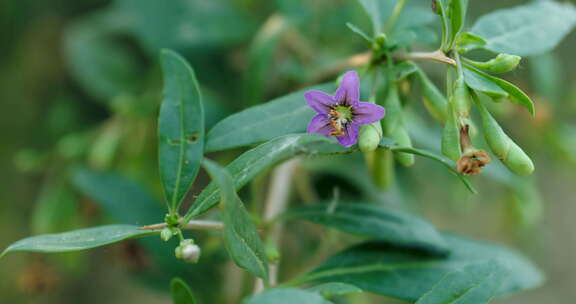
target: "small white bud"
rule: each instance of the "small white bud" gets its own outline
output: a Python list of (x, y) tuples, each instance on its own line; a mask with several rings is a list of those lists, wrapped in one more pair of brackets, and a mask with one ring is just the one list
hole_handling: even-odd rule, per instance
[(179, 246), (175, 249), (175, 253), (176, 257), (185, 261), (189, 263), (197, 263), (200, 257), (201, 253), (201, 249), (198, 245), (194, 244), (193, 240), (187, 239), (181, 242)]

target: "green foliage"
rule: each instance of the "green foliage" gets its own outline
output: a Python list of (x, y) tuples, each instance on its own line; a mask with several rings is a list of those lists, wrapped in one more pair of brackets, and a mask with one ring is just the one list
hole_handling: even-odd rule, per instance
[[(508, 94), (508, 97), (511, 101), (519, 104), (526, 108), (532, 115), (535, 115), (534, 103), (529, 96), (520, 89), (511, 83), (500, 78), (495, 77), (482, 72), (475, 68), (467, 65), (464, 70), (470, 70), (465, 73), (465, 77), (467, 84), (474, 88), (470, 83), (481, 88), (479, 91), (486, 92), (490, 97), (497, 96), (501, 92), (492, 85), (487, 85), (489, 82), (497, 86)], [(483, 78), (482, 80), (478, 80), (476, 76)], [(481, 83), (481, 86), (476, 84)]]
[(178, 278), (174, 278), (171, 282), (170, 286), (172, 297), (173, 304), (196, 304), (197, 302), (194, 297), (192, 292), (189, 287), (182, 279)]
[(92, 228), (80, 229), (62, 233), (40, 235), (23, 239), (12, 244), (1, 253), (0, 257), (10, 252), (22, 251), (31, 252), (45, 252), (45, 253), (78, 251), (102, 246), (132, 238), (152, 235), (158, 233), (158, 231), (146, 230), (138, 230), (139, 226), (127, 225), (108, 225)]
[(525, 5), (507, 9), (502, 9), (481, 17), (477, 21), (472, 27), (471, 32), (486, 40), (485, 49), (500, 53), (507, 53), (522, 56), (528, 56), (540, 54), (548, 51), (555, 47), (573, 28), (576, 24), (576, 8), (571, 4), (552, 1), (536, 1)]
[(243, 268), (266, 281), (268, 280), (268, 263), (264, 247), (255, 226), (250, 219), (249, 215), (237, 194), (232, 178), (227, 171), (209, 160), (204, 160), (204, 166), (217, 185), (219, 186), (221, 199), (221, 211), (224, 224), (224, 239), (229, 253), (231, 257), (239, 267)]
[(484, 304), (489, 302), (495, 294), (495, 292), (501, 283), (501, 278), (498, 272), (502, 271), (502, 267), (496, 261), (489, 261), (467, 266), (461, 269), (450, 272), (443, 278), (429, 291), (424, 294), (415, 304), (448, 304), (452, 303), (465, 304)]
[(312, 89), (324, 91), (333, 91), (334, 86), (331, 84), (323, 84), (293, 93), (273, 100), (261, 105), (254, 106), (225, 118), (217, 124), (208, 132), (206, 142), (206, 151), (216, 151), (255, 144), (288, 134), (305, 132), (307, 124), (314, 115), (314, 111), (308, 106), (302, 96), (305, 91)]
[(372, 26), (372, 30), (374, 36), (382, 32), (384, 25), (385, 21), (392, 12), (394, 5), (394, 1), (366, 0), (358, 0), (365, 12), (369, 16)]
[[(309, 154), (314, 155), (326, 153), (335, 153), (348, 151), (348, 149), (344, 148), (336, 143), (332, 140), (315, 134), (295, 134), (280, 137), (272, 140), (246, 152), (237, 158), (226, 167), (234, 182), (235, 189), (239, 189), (251, 180), (258, 174), (273, 165), (294, 156), (302, 154)], [(199, 216), (215, 206), (218, 201), (220, 191), (215, 183), (211, 183), (201, 192), (195, 202), (186, 214), (185, 218), (188, 219)]]
[[(416, 300), (422, 296), (443, 278), (446, 274), (470, 265), (493, 260), (497, 261), (502, 267), (502, 271), (497, 273), (493, 279), (499, 279), (502, 283), (497, 286), (496, 295), (502, 295), (523, 289), (536, 287), (542, 283), (543, 278), (538, 269), (518, 253), (503, 247), (463, 238), (452, 234), (442, 234), (451, 251), (448, 256), (440, 256), (427, 251), (410, 249), (385, 242), (370, 241), (350, 248), (332, 257), (298, 280), (298, 282), (329, 282), (336, 281), (352, 284), (364, 290), (412, 301)], [(475, 273), (465, 273), (471, 276)]]
[(203, 154), (204, 144), (204, 116), (200, 90), (194, 72), (184, 59), (172, 51), (164, 50), (161, 55), (161, 59), (164, 75), (164, 99), (160, 111), (158, 126), (160, 174), (170, 212), (175, 212), (196, 177)]
[(285, 216), (289, 218), (302, 219), (357, 235), (401, 245), (408, 247), (423, 248), (445, 253), (448, 249), (442, 237), (431, 224), (415, 216), (398, 211), (392, 210), (369, 204), (356, 202), (335, 202), (330, 204), (316, 204), (292, 210)]

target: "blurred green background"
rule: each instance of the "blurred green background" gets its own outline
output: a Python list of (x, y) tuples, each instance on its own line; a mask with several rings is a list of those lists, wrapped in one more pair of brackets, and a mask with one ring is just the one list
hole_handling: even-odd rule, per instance
[[(130, 180), (147, 186), (155, 197), (161, 198), (156, 159), (156, 115), (161, 96), (161, 77), (157, 59), (159, 48), (171, 48), (183, 53), (197, 72), (205, 99), (208, 127), (233, 112), (333, 76), (323, 74), (333, 63), (366, 49), (360, 40), (344, 26), (348, 20), (368, 29), (368, 20), (353, 0), (115, 0), (52, 1), (4, 0), (0, 2), (0, 173), (0, 248), (23, 237), (118, 221), (118, 216), (99, 205), (78, 189), (78, 167), (119, 172)], [(543, 287), (493, 301), (497, 303), (572, 303), (576, 293), (576, 240), (574, 216), (576, 210), (576, 63), (576, 36), (572, 32), (553, 53), (523, 59), (520, 68), (505, 77), (527, 91), (537, 103), (537, 115), (534, 119), (516, 106), (503, 106), (498, 118), (536, 162), (536, 176), (526, 179), (511, 177), (495, 163), (484, 175), (473, 179), (480, 193), (472, 196), (438, 166), (421, 160), (412, 168), (399, 170), (399, 186), (380, 200), (421, 214), (443, 230), (453, 230), (472, 237), (504, 243), (521, 250), (546, 272), (548, 279)], [(238, 290), (249, 288), (249, 281), (233, 286), (241, 275), (228, 264), (216, 237), (200, 234), (206, 254), (198, 265), (186, 265), (170, 257), (172, 247), (156, 241), (151, 243), (164, 248), (153, 254), (150, 243), (133, 241), (80, 253), (55, 255), (11, 254), (0, 260), (0, 302), (9, 303), (168, 303), (168, 279), (173, 275), (183, 276), (208, 304), (231, 302)], [(350, 192), (367, 191), (332, 172), (312, 176), (320, 194), (330, 195), (334, 182)], [(495, 9), (517, 5), (527, 1), (470, 1), (469, 21)], [(414, 126), (417, 147), (439, 142), (439, 135)], [(435, 64), (422, 65), (433, 77), (442, 75), (444, 69)], [(213, 157), (229, 161), (238, 151), (226, 151)], [(295, 231), (285, 246), (302, 247)], [(412, 0), (414, 5), (429, 8), (428, 1)], [(130, 215), (151, 211), (131, 210), (129, 204), (124, 211)], [(162, 213), (139, 218), (162, 220)], [(376, 297), (373, 303), (396, 303)], [(207, 182), (203, 175), (194, 192)], [(131, 199), (130, 190), (118, 190)], [(433, 50), (434, 44), (417, 48)], [(415, 102), (415, 113), (422, 107)], [(432, 32), (425, 39), (432, 42)]]

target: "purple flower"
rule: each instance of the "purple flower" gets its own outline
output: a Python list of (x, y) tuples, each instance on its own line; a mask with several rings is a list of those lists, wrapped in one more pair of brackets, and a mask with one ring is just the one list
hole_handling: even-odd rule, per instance
[(309, 106), (313, 108), (318, 114), (313, 117), (307, 128), (307, 133), (317, 133), (329, 137), (334, 135), (341, 145), (348, 147), (354, 145), (358, 140), (359, 126), (376, 122), (382, 119), (385, 114), (385, 109), (378, 105), (372, 103), (359, 101), (360, 90), (358, 74), (354, 71), (349, 71), (344, 76), (341, 84), (334, 96), (329, 95), (321, 91), (313, 90), (306, 92), (304, 96)]

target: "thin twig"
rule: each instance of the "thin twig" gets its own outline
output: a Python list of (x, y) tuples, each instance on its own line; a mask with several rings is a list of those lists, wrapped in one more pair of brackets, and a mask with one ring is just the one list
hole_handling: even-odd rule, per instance
[[(180, 227), (181, 229), (190, 230), (221, 230), (224, 228), (224, 224), (218, 221), (202, 220), (192, 220), (185, 224)], [(138, 228), (140, 230), (155, 230), (162, 229), (169, 226), (165, 223), (156, 224), (148, 225)]]
[(428, 61), (433, 61), (447, 64), (452, 65), (456, 65), (455, 60), (446, 56), (441, 50), (437, 50), (433, 52), (423, 52), (401, 53), (393, 54), (393, 58), (400, 60)]
[[(278, 166), (274, 171), (272, 175), (272, 179), (269, 192), (266, 200), (264, 214), (263, 218), (265, 222), (271, 221), (284, 212), (287, 207), (289, 197), (292, 187), (292, 176), (298, 165), (299, 161), (298, 159), (292, 159)], [(276, 247), (280, 242), (283, 230), (283, 225), (281, 222), (277, 222), (272, 225), (268, 238)], [(269, 264), (269, 285), (273, 286), (277, 284), (278, 268), (278, 264)], [(254, 289), (255, 294), (259, 293), (263, 290), (264, 285), (261, 279), (257, 279)]]

